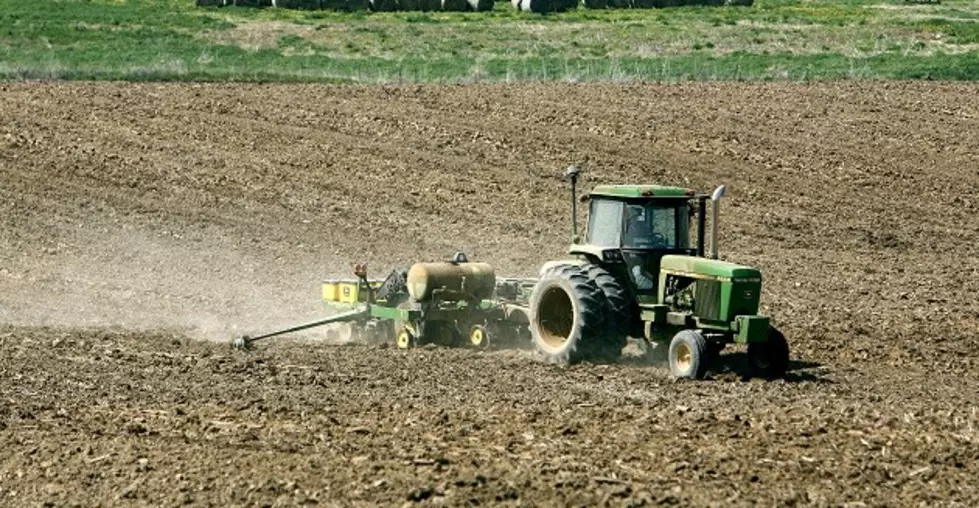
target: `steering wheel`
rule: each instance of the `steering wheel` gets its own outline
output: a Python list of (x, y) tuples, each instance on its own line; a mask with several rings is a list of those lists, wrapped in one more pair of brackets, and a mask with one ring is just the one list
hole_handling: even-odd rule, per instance
[(655, 247), (667, 245), (669, 244), (663, 234), (656, 232), (652, 232), (647, 236), (634, 239), (634, 245), (637, 247)]

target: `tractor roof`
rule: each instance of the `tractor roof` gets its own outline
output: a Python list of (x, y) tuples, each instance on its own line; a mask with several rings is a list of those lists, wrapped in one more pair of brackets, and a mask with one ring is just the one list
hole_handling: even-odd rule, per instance
[(590, 195), (593, 197), (599, 196), (603, 197), (622, 198), (683, 198), (687, 199), (695, 197), (696, 193), (694, 190), (680, 187), (653, 185), (598, 185), (592, 191)]

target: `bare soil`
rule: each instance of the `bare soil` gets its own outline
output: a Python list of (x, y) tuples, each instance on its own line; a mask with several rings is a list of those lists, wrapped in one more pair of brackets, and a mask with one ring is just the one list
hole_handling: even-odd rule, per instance
[[(4, 505), (384, 505), (404, 503), (510, 505), (977, 505), (979, 356), (979, 130), (979, 86), (963, 84), (869, 83), (797, 84), (569, 85), (379, 87), (0, 83), (0, 499)], [(533, 276), (542, 261), (562, 255), (568, 239), (568, 190), (558, 176), (570, 162), (584, 166), (587, 184), (641, 182), (730, 187), (722, 218), (721, 258), (758, 266), (765, 273), (764, 308), (791, 340), (793, 365), (789, 380), (771, 382), (744, 379), (742, 353), (733, 349), (706, 382), (673, 382), (662, 368), (629, 358), (616, 365), (549, 366), (520, 350), (482, 352), (434, 347), (405, 352), (378, 345), (331, 345), (305, 336), (268, 343), (247, 354), (228, 348), (235, 331), (263, 331), (321, 316), (319, 280), (347, 274), (354, 262), (369, 261), (374, 275), (462, 250), (509, 276)]]

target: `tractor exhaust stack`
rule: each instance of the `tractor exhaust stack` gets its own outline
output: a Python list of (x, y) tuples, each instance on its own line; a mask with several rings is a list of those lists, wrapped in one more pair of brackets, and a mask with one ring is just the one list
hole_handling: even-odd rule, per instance
[(713, 192), (711, 196), (712, 206), (711, 235), (711, 259), (718, 259), (718, 228), (720, 199), (724, 196), (726, 188), (724, 185), (719, 185)]
[(576, 185), (580, 172), (580, 168), (575, 165), (570, 165), (564, 174), (564, 178), (571, 181), (572, 213), (572, 244), (577, 244), (579, 240), (577, 222), (577, 202)]

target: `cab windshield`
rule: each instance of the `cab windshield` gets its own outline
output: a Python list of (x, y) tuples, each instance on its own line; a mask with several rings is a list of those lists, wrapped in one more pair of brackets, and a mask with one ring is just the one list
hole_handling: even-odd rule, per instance
[(625, 248), (644, 249), (689, 249), (689, 208), (685, 200), (677, 200), (677, 203), (651, 202), (634, 204), (629, 202), (625, 205), (621, 247)]

